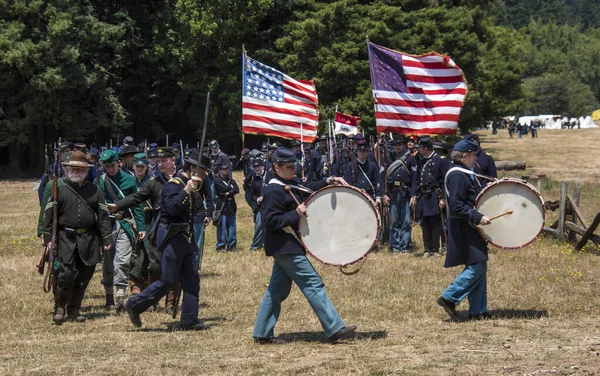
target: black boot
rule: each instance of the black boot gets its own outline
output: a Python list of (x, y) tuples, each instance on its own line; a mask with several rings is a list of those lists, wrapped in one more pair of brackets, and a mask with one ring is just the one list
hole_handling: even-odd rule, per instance
[(114, 294), (107, 294), (106, 296), (104, 308), (107, 310), (111, 310), (115, 308)]
[(57, 287), (55, 294), (55, 311), (53, 317), (53, 322), (58, 325), (61, 324), (67, 320), (67, 316), (65, 308), (69, 300), (70, 295), (70, 291), (62, 289)]
[(80, 310), (85, 291), (84, 289), (73, 289), (69, 302), (67, 311), (68, 313), (68, 319), (71, 321), (79, 322), (83, 322), (87, 319), (80, 314)]

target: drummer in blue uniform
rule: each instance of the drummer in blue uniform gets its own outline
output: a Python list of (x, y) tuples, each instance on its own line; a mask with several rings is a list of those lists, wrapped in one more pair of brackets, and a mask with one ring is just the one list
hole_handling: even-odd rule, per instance
[(379, 200), (383, 192), (379, 170), (375, 163), (367, 159), (367, 155), (369, 151), (369, 146), (367, 141), (363, 138), (357, 141), (357, 156), (355, 160), (347, 165), (344, 175), (344, 180), (348, 182), (351, 185), (362, 190), (375, 200)]
[(417, 163), (415, 158), (406, 147), (406, 140), (403, 135), (398, 134), (394, 134), (391, 143), (393, 151), (389, 153), (387, 175), (388, 195), (384, 197), (384, 202), (390, 206), (390, 212), (391, 216), (389, 244), (391, 252), (401, 252), (406, 253), (410, 252), (412, 247), (411, 236), (412, 231), (410, 209), (410, 198), (415, 195), (418, 186), (417, 177)]
[(446, 178), (446, 192), (448, 199), (449, 218), (448, 231), (449, 236), (447, 253), (444, 267), (448, 268), (460, 265), (465, 265), (464, 269), (439, 297), (437, 302), (449, 315), (451, 320), (456, 319), (456, 307), (464, 298), (469, 297), (469, 319), (484, 319), (490, 317), (487, 308), (487, 268), (488, 252), (487, 243), (474, 226), (479, 225), (487, 225), (491, 223), (490, 219), (474, 209), (477, 192), (476, 184), (473, 175), (469, 173), (474, 168), (479, 148), (476, 143), (466, 140), (461, 140), (455, 145), (451, 155), (453, 166), (449, 171)]
[(139, 294), (131, 296), (123, 305), (132, 323), (139, 328), (142, 324), (140, 314), (154, 305), (174, 287), (179, 279), (183, 292), (183, 303), (181, 309), (180, 330), (205, 330), (210, 327), (198, 320), (199, 282), (199, 274), (195, 259), (197, 255), (193, 232), (194, 213), (199, 211), (201, 203), (198, 199), (198, 181), (189, 177), (196, 175), (202, 180), (209, 168), (204, 162), (190, 159), (186, 160), (190, 165), (189, 175), (172, 178), (164, 185), (161, 194), (160, 221), (157, 226), (157, 243), (162, 250), (161, 263), (161, 278), (153, 283)]
[[(481, 149), (479, 136), (476, 134), (468, 134), (464, 136), (464, 139), (474, 142), (479, 148), (474, 166), (473, 171), (477, 174), (488, 176), (493, 178), (497, 178), (497, 171), (493, 157)], [(475, 181), (479, 192), (488, 184), (492, 181), (491, 180), (475, 177)]]
[[(261, 344), (276, 344), (284, 342), (274, 336), (274, 331), (281, 309), (281, 304), (289, 295), (293, 282), (297, 284), (318, 317), (325, 332), (331, 342), (356, 337), (356, 327), (346, 325), (326, 294), (323, 281), (306, 256), (305, 250), (298, 239), (298, 227), (300, 219), (307, 212), (304, 204), (297, 205), (292, 194), (302, 203), (308, 196), (302, 182), (295, 175), (296, 155), (288, 148), (279, 148), (273, 156), (275, 176), (265, 189), (262, 209), (265, 225), (265, 251), (267, 256), (272, 256), (274, 261), (271, 277), (259, 309), (253, 333), (254, 341)], [(304, 184), (310, 189), (317, 190), (329, 184), (346, 184), (342, 178), (330, 177), (326, 179)], [(286, 186), (292, 188), (290, 192), (285, 191)]]
[(424, 257), (440, 257), (440, 242), (443, 230), (442, 217), (441, 211), (445, 206), (445, 202), (443, 192), (443, 181), (447, 168), (447, 161), (433, 150), (433, 142), (430, 137), (421, 137), (417, 145), (421, 159), (418, 161), (417, 172), (417, 177), (419, 185), (415, 195), (411, 199), (411, 206), (416, 206), (416, 215), (419, 219), (423, 235)]

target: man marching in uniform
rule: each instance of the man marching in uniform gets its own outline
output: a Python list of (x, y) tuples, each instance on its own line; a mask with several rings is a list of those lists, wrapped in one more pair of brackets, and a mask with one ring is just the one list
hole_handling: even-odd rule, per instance
[[(145, 275), (147, 270), (149, 284), (160, 279), (161, 273), (161, 265), (160, 267), (161, 254), (157, 248), (156, 241), (156, 230), (160, 207), (160, 199), (163, 186), (172, 178), (176, 171), (174, 153), (172, 149), (167, 147), (162, 147), (155, 149), (150, 148), (149, 157), (156, 159), (157, 169), (157, 173), (140, 188), (138, 192), (129, 195), (113, 204), (107, 204), (109, 212), (122, 211), (139, 205), (149, 200), (152, 208), (152, 213), (150, 218), (145, 217), (146, 227), (148, 230), (148, 239), (145, 257), (136, 258), (132, 260), (131, 270), (139, 270), (139, 273), (135, 272), (133, 277)], [(147, 284), (134, 278), (131, 288), (131, 293), (136, 294), (146, 288)], [(174, 295), (170, 294), (172, 298), (165, 303), (167, 311), (174, 303)], [(143, 262), (147, 258), (147, 265)]]
[(418, 186), (417, 177), (417, 163), (414, 157), (406, 147), (406, 141), (403, 135), (394, 134), (391, 143), (394, 151), (390, 153), (387, 172), (388, 196), (384, 197), (384, 202), (390, 206), (391, 219), (390, 230), (390, 248), (391, 252), (401, 252), (406, 253), (410, 252), (412, 247), (411, 239), (412, 225), (411, 227), (410, 198), (415, 195)]
[[(193, 231), (194, 213), (199, 211), (202, 203), (198, 201), (198, 181), (202, 181), (208, 168), (202, 162), (194, 161), (190, 158), (185, 162), (190, 163), (190, 176), (182, 176), (170, 179), (163, 188), (161, 194), (160, 221), (157, 228), (157, 243), (162, 254), (161, 263), (162, 272), (160, 280), (154, 282), (146, 289), (139, 294), (131, 296), (123, 305), (132, 323), (139, 328), (142, 324), (140, 315), (154, 305), (174, 287), (179, 280), (184, 296), (181, 309), (180, 324), (180, 330), (205, 330), (210, 327), (198, 320), (199, 284), (199, 273), (195, 260), (197, 253)], [(199, 178), (197, 182), (195, 175)]]
[(474, 226), (479, 225), (487, 225), (491, 223), (490, 219), (474, 209), (476, 197), (478, 192), (472, 171), (477, 157), (478, 145), (468, 140), (461, 140), (454, 147), (451, 157), (454, 166), (446, 173), (446, 193), (448, 201), (449, 216), (448, 233), (448, 248), (444, 267), (448, 268), (460, 265), (465, 265), (464, 269), (439, 297), (437, 302), (448, 314), (451, 320), (456, 318), (456, 312), (455, 307), (467, 296), (469, 301), (469, 319), (484, 319), (490, 317), (487, 308), (487, 268), (488, 252), (487, 243)]
[[(86, 321), (84, 317), (79, 314), (85, 291), (94, 273), (96, 265), (101, 260), (101, 247), (105, 252), (111, 248), (111, 227), (103, 195), (99, 188), (86, 180), (88, 169), (93, 166), (88, 164), (86, 155), (80, 151), (74, 151), (71, 156), (69, 161), (63, 163), (66, 173), (65, 178), (58, 181), (58, 195), (57, 202), (51, 201), (45, 206), (43, 240), (47, 246), (51, 247), (53, 212), (54, 205), (58, 205), (58, 217), (57, 252), (53, 267), (56, 280), (54, 323), (60, 324), (69, 319), (78, 322)], [(51, 181), (48, 186), (53, 186)]]
[(422, 137), (419, 141), (418, 147), (421, 158), (418, 164), (418, 173), (417, 177), (419, 185), (415, 196), (411, 197), (411, 206), (416, 205), (416, 214), (420, 221), (423, 237), (424, 257), (440, 257), (440, 242), (443, 230), (442, 211), (445, 206), (445, 202), (443, 194), (444, 175), (447, 170), (447, 158), (445, 162), (433, 149), (433, 145), (432, 140), (428, 137)]
[[(267, 256), (272, 256), (274, 261), (270, 282), (264, 295), (258, 313), (253, 334), (255, 342), (262, 344), (276, 344), (284, 342), (274, 337), (274, 331), (281, 309), (281, 304), (289, 295), (293, 282), (297, 284), (318, 317), (325, 332), (331, 342), (356, 337), (356, 326), (346, 326), (325, 292), (324, 283), (307, 258), (303, 247), (299, 242), (297, 233), (299, 220), (306, 212), (306, 206), (302, 204), (298, 206), (291, 194), (297, 196), (299, 201), (303, 201), (307, 197), (299, 184), (303, 184), (295, 175), (296, 155), (288, 148), (279, 148), (273, 156), (275, 175), (264, 191), (263, 210), (265, 226), (265, 251)], [(344, 180), (338, 177), (330, 177), (324, 180), (305, 184), (308, 188), (317, 190), (329, 184), (346, 184)], [(293, 189), (289, 193), (285, 189), (286, 185)]]
[[(138, 239), (143, 240), (145, 236), (144, 215), (141, 205), (135, 205), (132, 210), (126, 210), (115, 214), (115, 221), (113, 227), (113, 252), (105, 254), (103, 262), (103, 283), (106, 295), (106, 308), (110, 309), (114, 304), (113, 286), (115, 286), (118, 306), (124, 301), (129, 283), (129, 273), (132, 250)], [(132, 175), (119, 169), (118, 162), (118, 154), (112, 150), (105, 150), (100, 157), (106, 172), (100, 178), (99, 186), (102, 190), (108, 203), (114, 203), (138, 191), (135, 179)]]

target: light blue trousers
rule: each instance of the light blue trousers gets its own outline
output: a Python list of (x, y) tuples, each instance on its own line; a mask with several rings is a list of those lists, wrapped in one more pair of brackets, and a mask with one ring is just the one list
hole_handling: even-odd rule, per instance
[(315, 270), (305, 255), (279, 255), (274, 257), (274, 263), (270, 282), (261, 302), (254, 329), (253, 338), (274, 338), (274, 329), (280, 314), (282, 302), (288, 297), (293, 281), (299, 287), (319, 319), (326, 335), (330, 337), (346, 326), (325, 292), (323, 280)]
[(457, 305), (466, 297), (468, 297), (469, 305), (469, 314), (473, 315), (487, 312), (487, 261), (483, 261), (475, 264), (467, 265), (465, 268), (447, 288), (442, 295), (444, 299)]

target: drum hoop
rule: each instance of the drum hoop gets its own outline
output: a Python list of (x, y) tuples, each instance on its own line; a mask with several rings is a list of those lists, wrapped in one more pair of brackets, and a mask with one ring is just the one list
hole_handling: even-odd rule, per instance
[(520, 249), (524, 248), (532, 243), (539, 237), (543, 230), (544, 226), (546, 222), (546, 212), (543, 198), (538, 190), (532, 185), (520, 179), (510, 178), (507, 177), (496, 181), (492, 183), (487, 185), (477, 196), (475, 202), (475, 207), (476, 209), (481, 198), (484, 193), (493, 186), (504, 183), (514, 183), (518, 184), (523, 185), (532, 190), (536, 194), (540, 201), (542, 212), (543, 219), (542, 224), (537, 234), (528, 242), (522, 245), (513, 247), (502, 246), (495, 243), (490, 240), (479, 226), (474, 227), (479, 233), (488, 243), (497, 248), (505, 250)]
[(365, 193), (356, 187), (350, 186), (328, 185), (312, 193), (304, 202), (304, 204), (308, 204), (311, 200), (315, 196), (321, 192), (329, 189), (342, 187), (346, 189), (350, 189), (360, 194), (367, 199), (376, 215), (377, 224), (377, 228), (376, 235), (371, 245), (365, 254), (359, 258), (351, 262), (342, 264), (338, 263), (332, 263), (326, 262), (322, 260), (314, 254), (309, 249), (304, 242), (301, 234), (299, 234), (298, 239), (301, 244), (304, 248), (307, 253), (314, 258), (320, 262), (326, 265), (341, 267), (349, 266), (358, 262), (366, 258), (369, 253), (374, 249), (377, 243), (381, 230), (381, 218), (374, 201)]

